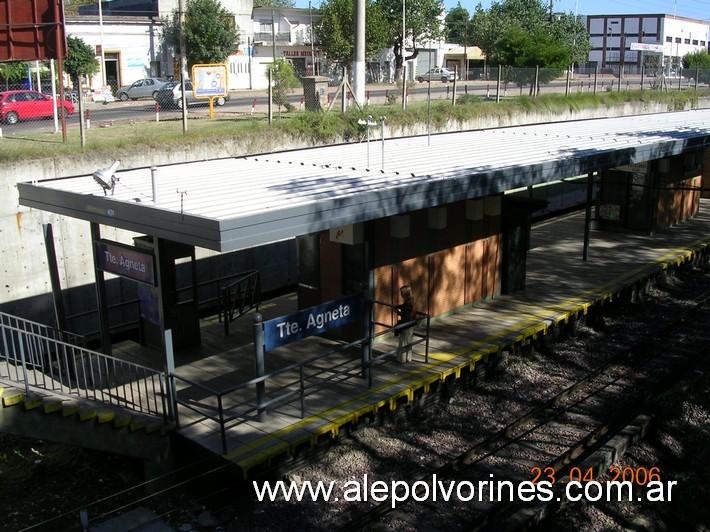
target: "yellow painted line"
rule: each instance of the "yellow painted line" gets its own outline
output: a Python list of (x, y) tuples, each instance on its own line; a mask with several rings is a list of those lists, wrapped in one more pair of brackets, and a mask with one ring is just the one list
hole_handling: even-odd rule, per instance
[[(486, 354), (490, 355), (492, 351), (497, 351), (499, 347), (491, 344), (503, 337), (520, 331), (521, 322), (486, 338), (458, 350), (453, 353), (439, 352), (429, 354), (429, 359), (435, 361), (403, 375), (399, 378), (371, 389), (335, 407), (330, 408), (318, 414), (309, 417), (250, 442), (249, 446), (258, 448), (272, 440), (277, 440), (295, 430), (304, 428), (308, 425), (319, 420), (337, 410), (345, 408), (350, 404), (367, 400), (371, 396), (413, 377), (436, 369), (443, 364), (451, 361), (462, 355), (474, 355), (474, 352), (485, 346), (487, 347)], [(650, 270), (649, 264), (656, 264), (656, 269), (664, 262), (668, 261), (679, 254), (679, 249), (683, 249), (686, 255), (692, 255), (696, 250), (685, 246), (667, 253), (657, 260), (625, 273), (610, 281), (573, 297), (562, 303), (552, 307), (541, 307), (522, 323), (522, 327), (531, 327), (534, 322), (541, 319), (559, 321), (569, 316), (575, 308), (580, 309), (588, 308), (590, 296), (601, 294), (621, 281)], [(226, 459), (231, 460), (243, 452), (236, 450), (222, 455)], [(695, 246), (710, 243), (710, 238), (701, 238), (688, 245)], [(377, 401), (375, 412), (389, 402), (390, 398)], [(426, 391), (431, 383), (425, 380), (423, 384)], [(434, 380), (439, 380), (438, 374)]]

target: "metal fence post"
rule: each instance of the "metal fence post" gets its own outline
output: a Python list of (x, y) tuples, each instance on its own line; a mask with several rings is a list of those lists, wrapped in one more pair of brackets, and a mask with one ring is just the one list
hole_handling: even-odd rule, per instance
[[(255, 360), (256, 378), (263, 377), (265, 373), (264, 333), (261, 314), (257, 313), (253, 317), (255, 356)], [(261, 381), (256, 384), (256, 397), (258, 409), (258, 421), (263, 423), (266, 419), (266, 411), (263, 405), (265, 402), (265, 381)]]
[(175, 367), (173, 345), (171, 329), (167, 329), (164, 333), (164, 339), (166, 363), (166, 381), (168, 400), (168, 412), (169, 418), (175, 422), (177, 427), (179, 427), (179, 418), (177, 408), (177, 403), (176, 390), (174, 380)]

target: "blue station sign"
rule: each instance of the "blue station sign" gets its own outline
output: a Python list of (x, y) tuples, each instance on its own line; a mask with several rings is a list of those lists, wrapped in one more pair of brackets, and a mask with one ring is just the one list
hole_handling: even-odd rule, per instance
[(154, 262), (152, 254), (133, 247), (124, 245), (114, 242), (100, 240), (95, 242), (98, 267), (103, 271), (108, 272), (153, 286), (155, 286), (155, 279)]
[(264, 331), (265, 350), (269, 351), (281, 346), (346, 325), (361, 319), (362, 295), (358, 294), (305, 309), (291, 315), (273, 319), (263, 323)]

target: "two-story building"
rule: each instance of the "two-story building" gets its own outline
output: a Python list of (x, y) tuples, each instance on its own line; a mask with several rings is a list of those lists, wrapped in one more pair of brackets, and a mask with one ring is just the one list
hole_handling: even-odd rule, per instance
[(627, 15), (586, 15), (586, 26), (593, 47), (589, 55), (588, 66), (592, 69), (607, 69), (616, 74), (620, 71), (634, 75), (639, 72), (643, 63), (650, 64), (646, 57), (658, 56), (658, 65), (666, 76), (679, 75), (683, 56), (701, 50), (708, 50), (710, 23), (703, 21), (663, 14), (629, 14)]
[[(179, 0), (115, 0), (84, 6), (72, 11), (70, 3), (66, 18), (66, 34), (80, 38), (94, 48), (101, 67), (88, 83), (95, 90), (107, 84), (115, 88), (145, 77), (179, 76), (179, 51), (162, 43), (163, 20), (170, 17), (178, 8)], [(266, 65), (273, 61), (273, 57), (286, 59), (292, 63), (299, 75), (310, 75), (318, 71), (319, 59), (322, 55), (310, 29), (319, 16), (315, 10), (291, 8), (253, 8), (253, 0), (222, 0), (223, 7), (232, 14), (239, 33), (239, 42), (235, 44), (235, 53), (228, 57), (229, 89), (265, 89), (268, 84)]]

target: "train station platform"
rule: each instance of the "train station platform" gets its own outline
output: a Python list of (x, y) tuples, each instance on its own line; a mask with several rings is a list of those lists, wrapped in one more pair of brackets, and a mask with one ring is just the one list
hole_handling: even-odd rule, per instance
[[(435, 391), (439, 384), (483, 370), (490, 358), (558, 331), (586, 315), (590, 309), (629, 295), (659, 273), (710, 255), (710, 200), (702, 199), (698, 217), (653, 234), (591, 230), (588, 260), (583, 261), (584, 213), (575, 213), (533, 225), (527, 261), (526, 288), (492, 299), (431, 322), (428, 361), (424, 357), (424, 343), (415, 346), (413, 363), (399, 364), (391, 357), (372, 367), (372, 385), (358, 375), (330, 380), (305, 397), (303, 406), (298, 398), (268, 409), (264, 422), (252, 419), (236, 423), (226, 431), (226, 452), (218, 424), (187, 408), (179, 407), (179, 434), (238, 465), (245, 479), (281, 460), (297, 456), (305, 449), (313, 448), (354, 428), (360, 420), (410, 405), (424, 395)], [(204, 389), (226, 390), (255, 377), (253, 320), (248, 315), (233, 323), (228, 337), (218, 319), (201, 321), (202, 345), (175, 352), (176, 374), (186, 379), (177, 392), (190, 397), (196, 407), (210, 405)], [(312, 337), (266, 354), (267, 373), (331, 349), (334, 343), (324, 338)], [(265, 302), (258, 310), (265, 320), (296, 312), (296, 298), (294, 293)], [(114, 346), (114, 356), (130, 358), (146, 365), (155, 364), (155, 352), (127, 341)], [(396, 347), (396, 337), (374, 345), (378, 353)], [(318, 370), (326, 372), (340, 363), (339, 358), (328, 358)], [(355, 356), (346, 351), (335, 356), (344, 359)], [(253, 387), (241, 391), (253, 398)], [(186, 384), (187, 380), (205, 387)], [(279, 379), (267, 386), (279, 385)]]

